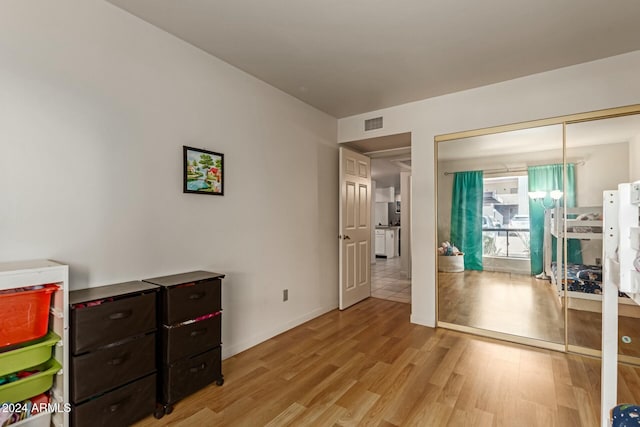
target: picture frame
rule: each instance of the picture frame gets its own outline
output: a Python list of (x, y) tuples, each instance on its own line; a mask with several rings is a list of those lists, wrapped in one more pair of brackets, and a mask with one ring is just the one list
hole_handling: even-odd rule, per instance
[(203, 194), (224, 196), (224, 154), (204, 149), (191, 147), (187, 146), (183, 146), (183, 193)]

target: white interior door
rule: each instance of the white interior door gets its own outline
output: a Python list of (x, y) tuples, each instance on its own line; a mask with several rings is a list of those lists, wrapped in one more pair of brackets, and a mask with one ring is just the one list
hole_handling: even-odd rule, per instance
[(370, 232), (371, 222), (371, 191), (370, 158), (340, 146), (340, 177), (341, 189), (340, 216), (340, 277), (339, 308), (342, 310), (370, 296), (371, 292), (370, 265), (371, 251), (371, 236)]

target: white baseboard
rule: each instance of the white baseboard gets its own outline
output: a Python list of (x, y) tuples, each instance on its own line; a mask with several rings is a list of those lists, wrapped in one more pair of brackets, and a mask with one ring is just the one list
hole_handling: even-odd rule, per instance
[(291, 329), (328, 312), (338, 308), (337, 306), (323, 307), (315, 309), (310, 312), (276, 327), (267, 332), (253, 336), (245, 340), (228, 346), (223, 343), (222, 350), (222, 359), (226, 359), (250, 348)]

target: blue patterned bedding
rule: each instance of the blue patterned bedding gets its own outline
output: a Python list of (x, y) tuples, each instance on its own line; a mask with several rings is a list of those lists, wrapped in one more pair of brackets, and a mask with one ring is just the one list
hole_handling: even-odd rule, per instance
[[(600, 266), (577, 264), (569, 264), (567, 270), (568, 291), (570, 291), (602, 295), (602, 290), (601, 284), (602, 280), (602, 267)], [(555, 261), (552, 266), (554, 277), (556, 277), (556, 271), (557, 269)], [(618, 291), (619, 297), (627, 297), (627, 295)], [(564, 290), (564, 279), (562, 285), (562, 290)]]

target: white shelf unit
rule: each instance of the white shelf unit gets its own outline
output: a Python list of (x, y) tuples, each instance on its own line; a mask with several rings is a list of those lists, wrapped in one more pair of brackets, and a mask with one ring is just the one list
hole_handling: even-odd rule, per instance
[(603, 197), (604, 214), (603, 275), (602, 322), (602, 357), (601, 380), (601, 427), (611, 426), (610, 411), (617, 403), (618, 331), (618, 291), (625, 292), (635, 303), (640, 304), (640, 275), (633, 266), (633, 261), (640, 252), (640, 181), (630, 184), (620, 184), (617, 191), (605, 191)]
[[(54, 283), (60, 287), (53, 295), (49, 328), (63, 339), (54, 348), (55, 358), (63, 368), (54, 376), (50, 402), (56, 404), (62, 409), (69, 401), (68, 370), (68, 299), (69, 283), (68, 266), (49, 260), (35, 260), (31, 261), (24, 261), (0, 263), (0, 290)], [(65, 412), (56, 412), (51, 415), (51, 427), (67, 427), (69, 423), (69, 414)], [(13, 425), (20, 426), (28, 426), (43, 425), (38, 423), (42, 416), (38, 416)]]

